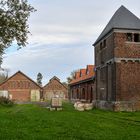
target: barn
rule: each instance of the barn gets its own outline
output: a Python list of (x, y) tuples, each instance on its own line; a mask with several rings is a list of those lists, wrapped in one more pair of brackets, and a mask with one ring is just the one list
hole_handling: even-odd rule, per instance
[(17, 72), (13, 75), (7, 79), (7, 80), (0, 84), (0, 96), (5, 96), (18, 102), (18, 101), (22, 102), (35, 101), (40, 101), (41, 96), (42, 94), (42, 90), (40, 86), (35, 82), (23, 73), (20, 71)]
[(54, 77), (50, 79), (48, 84), (47, 84), (43, 87), (43, 91), (44, 99), (46, 100), (50, 100), (54, 97), (59, 97), (63, 99), (64, 100), (68, 99), (68, 92), (67, 87), (63, 85), (60, 81), (60, 79), (55, 76)]

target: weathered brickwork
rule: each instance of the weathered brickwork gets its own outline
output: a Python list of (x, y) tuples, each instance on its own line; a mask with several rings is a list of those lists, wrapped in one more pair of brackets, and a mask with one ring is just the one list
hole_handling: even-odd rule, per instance
[(114, 44), (115, 48), (114, 53), (115, 53), (115, 57), (122, 58), (140, 58), (140, 43), (138, 42), (131, 42), (127, 41), (126, 36), (126, 34), (124, 33), (114, 33)]
[[(129, 25), (125, 24), (130, 27), (130, 29), (126, 28), (124, 28), (124, 24), (125, 20), (122, 18), (123, 21), (121, 26), (120, 22), (122, 21), (114, 21), (119, 15), (121, 18), (123, 16), (118, 14), (124, 12), (122, 11), (126, 11), (123, 13), (127, 13), (124, 17), (128, 17), (135, 16), (123, 7), (121, 7), (116, 13), (105, 29), (106, 29), (110, 28), (110, 31), (106, 32), (106, 35), (101, 38), (100, 38), (96, 41), (94, 45), (95, 47), (95, 54), (96, 76), (96, 100), (94, 100), (95, 105), (100, 108), (113, 110), (116, 111), (133, 111), (140, 110), (140, 26), (140, 20), (138, 21), (137, 17), (132, 18), (135, 19), (134, 23), (136, 27)], [(120, 26), (119, 28), (113, 27), (111, 28), (111, 22), (113, 22), (117, 25), (115, 26)], [(135, 22), (138, 22), (139, 22), (139, 24), (135, 24)], [(123, 28), (121, 28), (122, 25)]]
[[(100, 42), (96, 45), (95, 49), (95, 53), (96, 55), (95, 60), (96, 66), (98, 66), (111, 59), (114, 57), (114, 43), (113, 42), (114, 38), (114, 34), (113, 33), (109, 35), (110, 36), (105, 37), (106, 41), (106, 45), (101, 51), (100, 44), (101, 46)], [(103, 46), (103, 41), (102, 44)], [(109, 47), (106, 47), (107, 46)]]
[(117, 83), (118, 83), (116, 88), (118, 89), (116, 93), (116, 101), (140, 101), (140, 62), (133, 62), (130, 61), (126, 62), (122, 62), (117, 64), (116, 66), (117, 72), (116, 71), (117, 77)]
[(0, 86), (0, 90), (4, 90), (8, 91), (9, 95), (11, 95), (13, 100), (18, 101), (30, 101), (31, 99), (31, 90), (37, 90), (41, 91), (41, 87), (38, 85), (28, 77), (26, 75), (19, 71), (3, 83)]
[(44, 86), (43, 89), (43, 95), (45, 100), (51, 100), (52, 97), (58, 96), (64, 99), (65, 100), (69, 99), (68, 98), (68, 91), (67, 87), (66, 87), (59, 81), (61, 80), (56, 77), (52, 77), (54, 78), (50, 79), (49, 83)]
[[(131, 100), (134, 105), (134, 102), (139, 102), (140, 100), (140, 62), (138, 58), (140, 58), (140, 43), (130, 42), (126, 41), (126, 33), (115, 33), (115, 32), (111, 35), (115, 37), (112, 39), (112, 45), (113, 43), (115, 44), (111, 47), (114, 48), (114, 53), (111, 55), (108, 53), (109, 57), (101, 57), (102, 53), (102, 50), (96, 55), (97, 52), (95, 50), (95, 57), (97, 57), (95, 62), (97, 67), (96, 74), (96, 84), (97, 82), (96, 88), (97, 100), (106, 101), (125, 101), (125, 105), (121, 105), (120, 109), (123, 110), (123, 106), (127, 108), (131, 107), (130, 102)], [(109, 45), (108, 40), (111, 36), (110, 37), (106, 39), (106, 53), (109, 48), (108, 47), (111, 43)], [(136, 109), (133, 105), (133, 109), (133, 110), (138, 109), (138, 107), (139, 103), (136, 103)], [(114, 59), (119, 58), (119, 62), (111, 61)], [(129, 102), (129, 106), (126, 105), (127, 100)], [(99, 60), (100, 59), (97, 58), (101, 58), (99, 63), (98, 59)], [(118, 110), (119, 106), (118, 108), (113, 110)], [(98, 47), (97, 45), (95, 48)], [(140, 105), (139, 108), (140, 110)]]
[(91, 102), (94, 100), (95, 100), (95, 85), (93, 81), (95, 80), (92, 80), (94, 79), (90, 80), (89, 81), (73, 85), (70, 86), (71, 92), (71, 100), (74, 101), (79, 101), (82, 100), (80, 101)]
[(64, 86), (57, 77), (53, 77), (49, 82), (48, 84), (47, 84), (43, 87), (41, 87), (35, 82), (20, 71), (19, 71), (13, 75), (4, 82), (0, 84), (0, 90), (1, 92), (6, 91), (8, 92), (9, 97), (17, 102), (25, 102), (36, 101), (40, 101), (44, 99), (49, 99), (49, 100), (53, 97), (57, 95), (60, 97), (62, 97), (64, 99), (68, 99), (68, 92), (67, 87)]

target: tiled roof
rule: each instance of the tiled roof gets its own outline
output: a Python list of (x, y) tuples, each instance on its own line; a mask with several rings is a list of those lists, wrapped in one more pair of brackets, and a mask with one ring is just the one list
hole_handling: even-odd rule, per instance
[(75, 74), (75, 78), (78, 79), (80, 76), (80, 71), (77, 71)]
[(100, 35), (93, 45), (95, 45), (108, 33), (113, 29), (132, 29), (137, 30), (135, 29), (140, 29), (140, 19), (137, 17), (126, 8), (123, 6), (121, 6), (115, 13), (112, 17), (108, 24), (107, 24), (105, 28)]
[(76, 72), (75, 75), (75, 79), (73, 79), (70, 83), (70, 85), (76, 84), (77, 83), (82, 82), (89, 79), (93, 78), (95, 75), (95, 66), (93, 65), (87, 65), (87, 68), (85, 69), (80, 69), (80, 71)]

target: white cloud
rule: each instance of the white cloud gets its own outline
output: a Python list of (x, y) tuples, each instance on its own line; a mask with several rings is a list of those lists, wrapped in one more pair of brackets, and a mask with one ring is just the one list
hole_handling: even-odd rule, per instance
[(59, 77), (64, 81), (69, 74), (69, 73), (75, 69), (79, 69), (81, 67), (79, 66), (84, 66), (83, 63), (90, 64), (92, 63), (93, 52), (89, 52), (93, 49), (92, 48), (90, 45), (89, 47), (80, 45), (81, 46), (76, 46), (72, 45), (72, 47), (68, 46), (56, 46), (50, 45), (52, 46), (43, 45), (45, 46), (33, 46), (25, 48), (22, 49), (17, 52), (12, 53), (6, 56), (6, 57), (4, 60), (3, 67), (9, 68), (11, 70), (11, 74), (12, 74), (17, 71), (20, 70), (26, 73), (35, 79), (36, 78), (36, 74), (39, 72), (43, 73), (44, 77), (47, 77), (44, 79), (44, 83), (45, 82), (55, 75)]
[(3, 63), (3, 67), (10, 68), (12, 74), (18, 70), (20, 70), (24, 72), (32, 78), (35, 79), (38, 72), (41, 72), (44, 76), (44, 82), (50, 78), (55, 75), (64, 81), (71, 71), (84, 67), (88, 64), (93, 64), (94, 60), (93, 51), (92, 45), (107, 23), (116, 10), (123, 4), (129, 9), (140, 17), (140, 13), (139, 9), (140, 1), (138, 0), (116, 0), (114, 1), (110, 0), (106, 1), (80, 0), (60, 0), (62, 1), (54, 0), (29, 0), (34, 7), (38, 10), (31, 15), (29, 23), (32, 36), (29, 36), (29, 44), (27, 47), (15, 52), (15, 49), (12, 48), (8, 50)]
[(32, 36), (29, 37), (29, 43), (36, 42), (38, 42), (48, 44), (71, 44), (79, 42), (82, 43), (82, 42), (84, 43), (88, 41), (95, 41), (95, 37), (97, 33), (97, 29), (98, 30), (102, 27), (98, 26), (89, 25), (85, 27), (86, 26), (69, 26), (55, 25), (49, 25), (49, 24), (46, 26), (42, 24), (41, 26), (37, 25), (32, 26), (31, 33), (32, 31)]

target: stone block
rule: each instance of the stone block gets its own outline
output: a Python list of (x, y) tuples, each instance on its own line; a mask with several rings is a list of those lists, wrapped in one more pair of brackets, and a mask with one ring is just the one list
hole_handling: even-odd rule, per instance
[(55, 97), (53, 98), (52, 98), (51, 102), (51, 106), (54, 107), (62, 107), (62, 99), (60, 98)]

